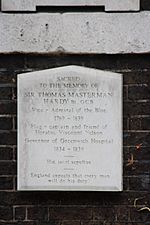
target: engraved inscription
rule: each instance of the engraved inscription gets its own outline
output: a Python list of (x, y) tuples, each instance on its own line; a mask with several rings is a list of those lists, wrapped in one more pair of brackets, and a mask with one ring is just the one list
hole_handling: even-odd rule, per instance
[[(26, 189), (40, 189), (85, 190), (109, 190), (109, 185), (115, 190), (118, 184), (121, 185), (121, 172), (115, 171), (120, 169), (120, 162), (117, 166), (117, 160), (121, 160), (121, 112), (120, 93), (121, 87), (116, 86), (121, 83), (120, 75), (103, 72), (82, 68), (73, 66), (53, 70), (49, 70), (41, 72), (19, 75), (19, 146), (19, 175), (20, 179), (19, 188)], [(119, 176), (119, 181), (114, 180)]]

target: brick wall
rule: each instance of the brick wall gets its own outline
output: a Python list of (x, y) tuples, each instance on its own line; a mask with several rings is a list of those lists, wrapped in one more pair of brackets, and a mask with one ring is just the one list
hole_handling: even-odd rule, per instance
[[(112, 55), (92, 54), (88, 55), (70, 54), (45, 55), (11, 54), (5, 55), (1, 54), (0, 57), (0, 225), (103, 225), (146, 225), (150, 224), (150, 213), (147, 209), (139, 211), (142, 207), (149, 206), (150, 173), (150, 152), (149, 154), (150, 141), (149, 131), (150, 125), (150, 103), (149, 99), (150, 93), (149, 85), (150, 81), (150, 54), (123, 54)], [(16, 81), (18, 73), (38, 70), (70, 64), (79, 65), (123, 73), (124, 77), (124, 102), (123, 117), (124, 131), (123, 135), (124, 145), (124, 191), (120, 193), (108, 192), (70, 192), (50, 191), (40, 192), (36, 191), (32, 192), (20, 192), (16, 191), (16, 184), (17, 174), (16, 169), (17, 165), (16, 158), (17, 152), (16, 139), (17, 133), (16, 116)]]

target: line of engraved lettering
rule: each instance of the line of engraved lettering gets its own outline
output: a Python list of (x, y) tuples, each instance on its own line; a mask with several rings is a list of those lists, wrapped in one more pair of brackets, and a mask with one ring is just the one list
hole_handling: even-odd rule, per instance
[(99, 131), (92, 131), (94, 130), (90, 131), (87, 130), (84, 132), (90, 135), (103, 135), (103, 132)]
[(61, 113), (68, 112), (74, 112), (74, 108), (52, 108), (52, 112), (56, 112), (54, 113), (59, 112), (63, 112)]
[(52, 97), (50, 98), (55, 97), (66, 97), (66, 93), (62, 92), (49, 92), (43, 91), (45, 92), (38, 92), (38, 95), (40, 98), (47, 97), (45, 98)]
[(103, 98), (112, 97), (113, 95), (113, 93), (111, 92), (58, 92), (60, 91), (54, 92), (48, 92), (44, 91), (42, 92), (38, 92), (38, 97), (41, 98), (51, 98), (55, 97), (60, 98), (64, 97), (81, 98)]
[(113, 139), (99, 139), (91, 138), (91, 143), (94, 144), (112, 144), (113, 143)]
[(85, 89), (89, 87), (90, 86), (86, 83), (64, 83), (62, 84), (64, 88), (72, 88), (70, 89), (77, 88), (81, 88)]
[(62, 152), (69, 151), (77, 152), (84, 151), (84, 147), (80, 146), (74, 146), (70, 148), (67, 147), (67, 148), (63, 146), (54, 146), (54, 151)]
[(69, 76), (59, 77), (58, 75), (57, 80), (58, 81), (65, 81), (63, 82), (68, 81), (66, 82), (71, 81), (69, 82), (73, 81), (75, 82), (76, 81), (80, 81), (80, 77), (76, 76)]
[(35, 173), (31, 172), (30, 174), (31, 178), (42, 178), (46, 177), (50, 178), (51, 176), (51, 174), (49, 173)]
[(111, 97), (113, 96), (112, 92), (68, 92), (68, 97), (71, 97), (76, 98), (74, 97), (81, 98), (104, 98)]
[(35, 130), (35, 133), (39, 135), (55, 135), (57, 134), (53, 131), (49, 130)]
[(41, 143), (48, 143), (51, 141), (48, 139), (33, 139), (25, 138), (25, 142), (28, 143), (38, 143), (36, 144)]
[(69, 139), (61, 138), (60, 141), (60, 143), (81, 143), (85, 144), (89, 142), (88, 139)]
[(83, 132), (81, 131), (65, 131), (59, 130), (59, 133), (62, 135), (82, 135)]
[(72, 176), (68, 173), (64, 174), (64, 173), (60, 174), (52, 174), (53, 179), (54, 178), (61, 179), (66, 179), (71, 177)]
[(64, 99), (60, 98), (56, 99), (50, 99), (46, 98), (48, 99), (43, 99), (43, 100), (45, 104), (50, 104), (48, 103), (53, 104), (65, 104), (69, 103), (69, 99)]
[(43, 130), (44, 129), (57, 130), (59, 127), (59, 125), (42, 125), (31, 123), (30, 125), (31, 129)]
[(88, 165), (93, 163), (89, 160), (73, 160), (75, 161), (70, 161), (71, 164), (78, 165)]
[(74, 121), (80, 121), (84, 120), (84, 117), (82, 116), (75, 116), (71, 117), (61, 116), (54, 116), (54, 120), (56, 121), (67, 120), (65, 119), (69, 120), (72, 119)]

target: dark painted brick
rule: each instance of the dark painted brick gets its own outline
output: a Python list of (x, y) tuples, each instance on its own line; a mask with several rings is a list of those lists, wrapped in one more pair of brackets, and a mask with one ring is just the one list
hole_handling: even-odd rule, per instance
[(9, 190), (13, 189), (13, 177), (0, 177), (0, 190)]
[(14, 124), (15, 122), (14, 127), (16, 131), (17, 129), (17, 117), (14, 117)]
[(108, 222), (115, 221), (115, 209), (112, 207), (100, 207), (98, 208), (93, 208), (93, 219), (95, 220), (99, 220)]
[(150, 10), (150, 4), (149, 0), (141, 0), (140, 4), (141, 2), (141, 10)]
[(4, 222), (0, 222), (0, 225), (52, 225), (49, 223), (50, 224), (40, 223), (36, 221), (17, 221), (15, 222), (6, 222), (8, 223)]
[[(144, 195), (137, 198), (136, 199), (136, 209), (138, 209), (138, 211), (141, 207), (145, 206), (149, 206), (150, 202), (150, 193), (146, 194), (148, 195), (142, 194)], [(134, 203), (135, 205), (135, 200)]]
[(62, 223), (58, 221), (51, 221), (47, 222), (39, 221), (18, 221), (14, 222), (6, 222), (8, 223), (4, 222), (0, 222), (0, 225), (62, 225)]
[[(133, 164), (129, 166), (128, 167), (127, 162), (124, 162), (124, 175), (130, 175), (128, 176), (134, 175), (138, 175), (136, 176), (143, 175), (149, 175), (150, 172), (149, 161), (145, 161), (141, 160), (142, 161), (136, 161), (136, 159), (134, 156), (134, 160), (135, 160)], [(138, 191), (138, 186), (137, 189)]]
[(129, 84), (145, 84), (149, 85), (150, 83), (150, 71), (146, 72), (140, 72), (134, 71), (136, 72), (124, 72), (123, 75), (124, 84), (126, 85)]
[(12, 119), (13, 118), (4, 117), (0, 117), (0, 130), (11, 130), (13, 126)]
[(124, 161), (128, 159), (129, 157), (129, 147), (127, 147), (123, 146), (123, 159)]
[(0, 160), (12, 160), (13, 158), (13, 149), (8, 147), (0, 147)]
[(133, 102), (125, 102), (124, 105), (124, 116), (128, 116), (129, 117), (133, 115), (149, 115), (150, 104), (149, 102), (145, 103)]
[(123, 137), (124, 137), (123, 142), (124, 140), (124, 146), (135, 146), (141, 143), (142, 143), (142, 145), (147, 147), (150, 146), (150, 132), (124, 132)]
[(81, 207), (59, 207), (55, 208), (50, 208), (49, 211), (49, 216), (51, 221), (51, 219), (66, 220), (70, 220), (77, 219), (75, 220), (86, 219), (91, 219), (92, 217), (92, 212), (91, 208)]
[(121, 221), (126, 222), (124, 221), (129, 221), (129, 207), (127, 206), (117, 206), (119, 207), (115, 208), (115, 215), (117, 222), (123, 222)]
[(146, 117), (148, 118), (142, 118), (141, 125), (142, 129), (145, 130), (150, 130), (150, 117)]
[(14, 190), (17, 190), (17, 176), (14, 176)]
[(129, 129), (132, 130), (141, 130), (141, 122), (142, 118), (131, 118), (129, 121)]
[[(2, 193), (0, 191), (0, 195), (1, 203), (5, 205), (13, 205), (11, 204), (18, 205), (29, 205), (50, 204), (59, 204), (60, 200), (58, 196), (58, 193), (53, 194), (55, 193), (41, 192), (35, 192), (29, 191), (31, 192), (16, 192), (15, 194), (13, 193), (8, 192)], [(61, 196), (61, 192), (59, 195)]]
[(101, 221), (95, 220), (90, 221), (92, 220), (85, 220), (83, 221), (82, 219), (81, 224), (82, 225), (105, 225), (103, 224), (108, 225), (113, 225), (113, 223), (109, 223), (105, 222), (107, 223)]
[(12, 161), (1, 161), (0, 164), (0, 175), (15, 175), (16, 173), (16, 163)]
[(106, 193), (104, 192), (100, 194), (100, 195), (104, 202), (104, 206), (109, 208), (110, 207), (114, 207), (114, 205), (116, 205), (120, 206), (120, 204), (123, 205), (133, 205), (134, 200), (137, 196), (138, 194), (138, 197), (148, 196), (148, 194), (141, 192), (139, 194), (138, 190), (137, 190), (133, 192), (131, 191), (132, 192), (127, 192), (117, 193), (117, 196), (116, 193)]
[(128, 98), (128, 91), (127, 86), (123, 86), (123, 100), (127, 100)]
[(137, 222), (145, 223), (150, 221), (150, 213), (146, 210), (141, 211), (137, 211), (137, 208), (136, 210), (133, 206), (131, 209), (130, 207), (130, 220), (134, 222), (134, 221)]
[(137, 222), (139, 223), (135, 222), (124, 222), (126, 223), (122, 222), (121, 224), (119, 223), (115, 223), (112, 225), (150, 225), (146, 223)]
[[(28, 68), (43, 69), (52, 68), (60, 66), (70, 65), (78, 65), (101, 69), (110, 70), (120, 70), (131, 69), (136, 71), (139, 70), (148, 69), (150, 68), (149, 59), (150, 61), (150, 56), (147, 54), (140, 55), (130, 54), (118, 54), (114, 55), (100, 54), (102, 55), (94, 54), (89, 55), (85, 54), (81, 55), (73, 54), (66, 54), (61, 55), (57, 55), (57, 57), (54, 55), (48, 56), (44, 55), (27, 55), (26, 58), (26, 65)], [(12, 56), (10, 55), (10, 57), (14, 57)]]
[(135, 86), (129, 86), (128, 89), (128, 96), (129, 100), (138, 100), (149, 99), (150, 97), (150, 90), (149, 86), (148, 86), (144, 84), (143, 85)]
[(54, 55), (49, 56), (47, 55), (26, 55), (26, 56), (19, 54), (13, 55), (15, 54), (9, 54), (8, 56), (0, 55), (0, 67), (2, 68), (6, 68), (10, 70), (16, 70), (17, 68), (17, 73), (24, 72), (19, 69), (22, 68), (23, 70), (28, 67), (35, 68), (43, 69), (46, 68), (50, 68), (72, 64), (80, 65), (84, 66), (93, 67), (101, 69), (121, 69), (119, 70), (131, 69), (136, 71), (137, 70), (149, 69), (150, 68), (149, 61), (150, 56), (147, 54), (138, 55), (132, 54), (123, 54), (109, 55), (103, 54), (99, 55), (97, 54), (85, 55), (69, 54), (57, 55), (57, 57)]
[(131, 118), (129, 121), (129, 129), (132, 130), (150, 130), (150, 117), (141, 117), (139, 118)]
[[(117, 222), (107, 223), (104, 222), (104, 223), (97, 221), (98, 222), (89, 223), (89, 225), (149, 225), (149, 223), (145, 223), (135, 222), (120, 222), (122, 223)], [(86, 224), (87, 223), (83, 224), (86, 225)]]
[[(1, 204), (6, 205), (53, 205), (60, 206), (60, 202), (62, 206), (62, 212), (63, 210), (63, 205), (67, 205), (71, 212), (72, 206), (74, 210), (74, 205), (76, 205), (80, 207), (80, 205), (88, 206), (89, 205), (96, 206), (98, 205), (110, 207), (114, 205), (120, 205), (120, 201), (122, 206), (123, 205), (133, 204), (134, 199), (138, 196), (139, 197), (144, 197), (142, 196), (147, 194), (142, 192), (139, 193), (137, 188), (137, 191), (132, 192), (132, 191), (127, 193), (127, 192), (116, 193), (100, 192), (64, 192), (66, 193), (52, 191), (54, 192), (32, 192), (34, 191), (28, 192), (14, 192), (16, 193), (8, 192), (0, 192), (0, 194)], [(51, 218), (50, 218), (52, 220), (56, 220)]]
[(12, 132), (11, 131), (7, 132), (2, 132), (4, 133), (0, 132), (0, 145), (16, 145), (17, 140), (15, 139), (17, 139), (16, 136), (16, 132)]
[(8, 222), (4, 221), (2, 222), (1, 220), (0, 225), (18, 225), (18, 223), (16, 222), (10, 222), (6, 221)]
[(12, 220), (13, 218), (13, 209), (10, 207), (0, 206), (0, 220)]
[(148, 175), (140, 175), (142, 176), (137, 176), (129, 177), (129, 190), (137, 190), (137, 187), (139, 191), (149, 191), (150, 189), (150, 176)]
[[(150, 147), (141, 147), (137, 149), (137, 147), (130, 147), (129, 150), (125, 151), (124, 152), (125, 156), (125, 160), (128, 160), (126, 159), (130, 158), (131, 154), (133, 154), (136, 160), (150, 160)], [(139, 146), (140, 143), (139, 142), (137, 146)]]
[(128, 179), (130, 178), (127, 177), (123, 177), (123, 190), (125, 191), (129, 189)]
[(12, 88), (8, 87), (0, 87), (0, 100), (11, 100), (12, 98)]
[(23, 69), (25, 66), (25, 56), (20, 54), (12, 55), (14, 54), (10, 55), (12, 54), (8, 55), (0, 55), (0, 68), (7, 68), (8, 71), (8, 69), (11, 70), (21, 68)]
[(15, 220), (19, 221), (20, 220), (25, 220), (26, 216), (26, 208), (24, 207), (15, 207)]
[(8, 222), (4, 221), (6, 222), (0, 222), (0, 225), (61, 225), (63, 224), (59, 221), (51, 221), (47, 222), (39, 221), (20, 221), (12, 222)]
[(12, 99), (15, 100), (17, 99), (17, 88), (13, 88), (12, 92), (13, 94), (12, 95)]
[(9, 83), (10, 85), (8, 86), (14, 86), (16, 82), (16, 75), (15, 75), (13, 70), (11, 71), (0, 71), (0, 84), (4, 84), (2, 85), (6, 84), (6, 87)]
[(15, 101), (8, 101), (10, 102), (7, 101), (5, 102), (0, 102), (0, 114), (16, 114), (17, 110), (16, 103)]
[(58, 220), (54, 221), (56, 220), (51, 220), (48, 222), (41, 222), (37, 224), (40, 225), (62, 225), (62, 221), (56, 221)]
[(17, 148), (14, 148), (13, 155), (13, 159), (16, 160), (17, 160)]
[(28, 220), (37, 220), (48, 221), (48, 208), (46, 207), (31, 207), (27, 208), (27, 216)]
[(125, 117), (123, 119), (123, 130), (128, 130), (129, 129), (128, 124), (128, 119), (129, 118)]
[(69, 221), (64, 220), (61, 225), (81, 225), (80, 220), (79, 221), (73, 220), (67, 220)]

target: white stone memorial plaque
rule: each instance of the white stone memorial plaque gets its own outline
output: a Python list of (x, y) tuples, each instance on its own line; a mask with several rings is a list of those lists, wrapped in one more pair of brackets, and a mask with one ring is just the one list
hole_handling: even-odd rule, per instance
[(18, 190), (57, 190), (94, 191), (122, 191), (122, 75), (120, 74), (82, 67), (76, 66), (67, 66), (58, 68), (18, 75)]

